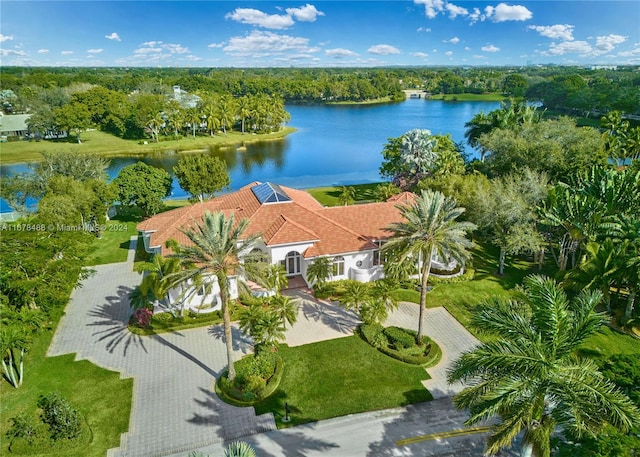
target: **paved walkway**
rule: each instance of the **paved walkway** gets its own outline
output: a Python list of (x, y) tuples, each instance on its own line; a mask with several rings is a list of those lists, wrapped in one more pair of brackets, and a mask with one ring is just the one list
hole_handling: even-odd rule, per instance
[[(131, 270), (136, 240), (132, 240), (129, 259), (124, 263), (97, 266), (95, 275), (84, 282), (82, 287), (74, 291), (48, 351), (51, 356), (76, 352), (76, 360), (87, 359), (99, 366), (120, 372), (122, 377), (134, 377), (134, 389), (129, 433), (122, 434), (120, 447), (109, 452), (112, 457), (160, 456), (275, 429), (275, 423), (272, 414), (256, 417), (253, 408), (236, 408), (222, 402), (212, 393), (214, 380), (226, 366), (226, 352), (219, 327), (196, 329), (147, 337), (141, 337), (131, 334), (126, 327), (129, 315), (128, 295), (141, 280), (141, 276)], [(252, 350), (251, 344), (234, 328), (234, 340), (237, 358)]]
[[(213, 445), (220, 446), (225, 442), (276, 429), (272, 414), (256, 416), (253, 408), (236, 408), (221, 402), (213, 392), (214, 382), (226, 365), (226, 353), (221, 326), (188, 330), (145, 337), (133, 335), (127, 329), (129, 314), (129, 294), (141, 280), (141, 275), (132, 271), (136, 240), (132, 238), (127, 262), (97, 266), (95, 274), (74, 291), (48, 351), (49, 356), (76, 353), (76, 360), (87, 359), (99, 366), (119, 372), (121, 377), (134, 377), (134, 391), (129, 432), (122, 435), (120, 448), (109, 450), (108, 455), (115, 457), (162, 456)], [(358, 321), (355, 315), (330, 302), (319, 302), (301, 291), (291, 291), (290, 295), (299, 302), (299, 321), (286, 333), (286, 342), (292, 346), (352, 335)], [(461, 351), (473, 347), (477, 342), (445, 309), (426, 310), (426, 332), (436, 340), (443, 350), (443, 360), (439, 366), (428, 370), (433, 378), (424, 384), (436, 398), (446, 397), (459, 390), (446, 385), (445, 368)], [(403, 303), (387, 320), (387, 325), (396, 325), (417, 329), (418, 308), (415, 304)], [(234, 347), (237, 358), (252, 351), (252, 344), (234, 327)]]

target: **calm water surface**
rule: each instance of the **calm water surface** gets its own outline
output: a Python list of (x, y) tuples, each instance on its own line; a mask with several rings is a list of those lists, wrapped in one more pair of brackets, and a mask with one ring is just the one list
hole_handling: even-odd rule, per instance
[[(329, 106), (319, 105), (305, 106), (293, 105), (286, 108), (291, 115), (290, 125), (298, 130), (281, 141), (250, 144), (245, 151), (238, 151), (234, 148), (223, 150), (211, 150), (210, 153), (224, 158), (227, 163), (231, 179), (231, 189), (235, 190), (253, 181), (272, 181), (283, 185), (300, 188), (378, 182), (380, 178), (378, 171), (382, 159), (381, 152), (388, 138), (400, 136), (409, 130), (417, 128), (431, 130), (432, 134), (450, 134), (455, 142), (464, 142), (464, 124), (480, 111), (488, 112), (499, 108), (499, 102), (447, 102), (418, 99), (410, 99), (399, 103), (379, 105), (345, 105)], [(113, 179), (123, 167), (141, 160), (148, 164), (164, 168), (170, 173), (182, 154), (167, 153), (140, 159), (133, 157), (123, 157), (112, 159), (108, 172)], [(2, 166), (2, 175), (27, 171), (26, 165)], [(174, 184), (172, 198), (185, 198), (187, 194), (174, 178)], [(473, 156), (475, 152), (467, 147), (467, 151)], [(8, 210), (2, 201), (2, 211)]]

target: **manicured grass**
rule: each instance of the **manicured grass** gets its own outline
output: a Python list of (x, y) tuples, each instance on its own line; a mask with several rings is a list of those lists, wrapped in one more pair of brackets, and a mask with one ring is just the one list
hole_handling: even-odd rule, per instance
[[(90, 443), (81, 449), (75, 448), (66, 452), (56, 449), (55, 453), (31, 454), (33, 456), (92, 457), (103, 457), (108, 449), (120, 446), (120, 434), (128, 431), (133, 387), (133, 379), (121, 380), (118, 373), (100, 368), (87, 361), (74, 361), (75, 354), (52, 357), (45, 357), (52, 337), (52, 331), (45, 331), (35, 337), (32, 347), (25, 357), (25, 376), (23, 384), (17, 389), (13, 388), (3, 378), (0, 383), (0, 433), (1, 438), (0, 455), (10, 455), (7, 448), (9, 443), (4, 435), (11, 424), (10, 419), (21, 414), (32, 416), (37, 422), (36, 405), (39, 396), (53, 392), (58, 392), (83, 414), (91, 428), (92, 436)], [(54, 329), (58, 322), (53, 322)]]
[[(284, 372), (282, 381), (275, 393), (255, 406), (257, 415), (273, 411), (279, 427), (288, 426), (361, 412), (389, 408), (431, 400), (431, 394), (422, 386), (421, 381), (430, 378), (422, 367), (408, 365), (393, 359), (377, 351), (356, 335), (292, 348), (285, 345), (279, 347), (280, 354), (284, 360)], [(285, 402), (291, 407), (291, 422), (283, 424)]]
[[(341, 193), (341, 186), (332, 186), (328, 187), (320, 187), (306, 190), (320, 203), (325, 206), (338, 206)], [(359, 184), (345, 187), (353, 187), (355, 190), (355, 194), (354, 198), (355, 202), (367, 202), (376, 201), (376, 189), (380, 183), (372, 183), (368, 184)]]
[[(89, 266), (122, 262), (126, 261), (131, 237), (139, 235), (136, 226), (143, 219), (140, 213), (137, 209), (121, 208), (118, 215), (105, 223), (105, 229), (102, 233), (102, 237), (95, 239), (91, 247), (85, 263)], [(188, 205), (191, 203), (187, 200), (165, 200), (165, 211)], [(141, 238), (139, 238), (137, 248), (136, 257), (136, 261), (148, 260), (148, 254), (144, 251), (144, 247)]]
[(601, 331), (591, 337), (584, 343), (580, 353), (585, 356), (595, 356), (606, 360), (611, 356), (615, 354), (628, 354), (640, 356), (640, 340), (629, 335), (621, 334), (608, 327), (603, 327)]
[(97, 130), (84, 132), (81, 136), (82, 143), (78, 144), (74, 139), (62, 141), (20, 141), (3, 143), (0, 158), (0, 163), (4, 164), (36, 161), (41, 160), (43, 152), (71, 151), (84, 151), (94, 154), (109, 157), (152, 154), (167, 151), (192, 151), (205, 149), (209, 146), (222, 146), (245, 145), (252, 142), (281, 139), (296, 130), (291, 127), (285, 127), (281, 131), (269, 134), (254, 135), (249, 133), (231, 132), (225, 134), (217, 134), (213, 137), (207, 136), (186, 137), (179, 140), (170, 140), (157, 143), (147, 140), (148, 144), (140, 144), (143, 142), (136, 140), (125, 140)]

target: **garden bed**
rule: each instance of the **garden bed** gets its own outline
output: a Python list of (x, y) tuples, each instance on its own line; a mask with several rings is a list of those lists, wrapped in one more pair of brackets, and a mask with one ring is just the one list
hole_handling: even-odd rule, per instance
[(236, 406), (250, 406), (270, 396), (279, 386), (284, 369), (284, 361), (277, 352), (265, 352), (255, 355), (248, 355), (235, 362), (236, 376), (233, 382), (228, 379), (228, 371), (224, 372), (218, 379), (216, 383), (216, 392), (222, 400)]
[(361, 324), (358, 329), (360, 336), (368, 343), (384, 354), (402, 362), (414, 365), (419, 365), (427, 368), (435, 365), (441, 360), (442, 354), (440, 347), (432, 340), (427, 336), (422, 336), (422, 344), (416, 344), (416, 338), (417, 332), (399, 327), (384, 327), (379, 324)]

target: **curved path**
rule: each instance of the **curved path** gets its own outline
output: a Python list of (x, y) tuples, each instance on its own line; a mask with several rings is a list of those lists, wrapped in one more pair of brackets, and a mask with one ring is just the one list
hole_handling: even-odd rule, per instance
[[(185, 453), (190, 449), (222, 446), (225, 442), (276, 429), (272, 414), (256, 416), (252, 408), (236, 408), (221, 402), (212, 391), (214, 382), (226, 365), (226, 352), (220, 326), (196, 329), (144, 337), (131, 334), (126, 325), (129, 315), (129, 294), (140, 282), (141, 276), (132, 270), (136, 239), (132, 238), (127, 262), (97, 266), (95, 275), (85, 281), (82, 287), (75, 290), (57, 329), (48, 352), (49, 356), (76, 353), (76, 360), (87, 359), (99, 366), (119, 372), (121, 377), (134, 377), (134, 389), (129, 432), (122, 435), (120, 447), (109, 451), (108, 455), (116, 457), (157, 456)], [(290, 292), (300, 305), (298, 322), (287, 333), (287, 343), (292, 346), (351, 335), (358, 322), (356, 316), (329, 302), (318, 302), (301, 290)], [(425, 321), (426, 332), (436, 340), (443, 350), (443, 360), (438, 366), (428, 370), (433, 378), (424, 382), (435, 398), (447, 397), (458, 391), (460, 386), (452, 388), (445, 383), (445, 368), (460, 352), (476, 345), (477, 341), (443, 308), (427, 310)], [(417, 329), (418, 309), (415, 304), (403, 303), (388, 319), (387, 324)], [(252, 351), (252, 344), (234, 328), (234, 344), (237, 358)]]

